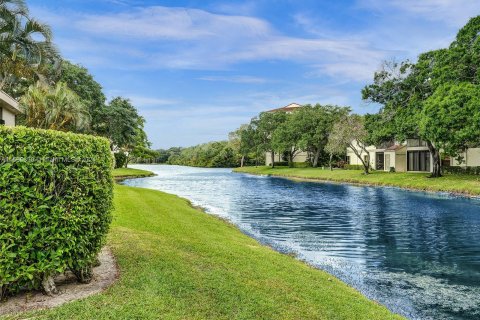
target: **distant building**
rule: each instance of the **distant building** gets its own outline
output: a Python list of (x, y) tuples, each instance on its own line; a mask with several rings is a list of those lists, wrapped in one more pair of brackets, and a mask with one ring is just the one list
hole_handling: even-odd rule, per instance
[[(303, 106), (297, 103), (290, 103), (289, 105), (279, 108), (273, 109), (265, 112), (284, 112), (288, 114), (289, 114), (297, 110)], [(302, 152), (297, 153), (293, 160), (294, 163), (304, 163), (304, 162), (308, 161), (308, 153), (303, 151), (300, 151)], [(265, 157), (265, 162), (266, 166), (272, 166), (271, 152), (266, 152)], [(274, 161), (277, 162), (284, 162), (288, 160), (284, 159), (283, 160), (283, 155), (275, 152), (274, 157)]]
[(0, 90), (0, 125), (15, 126), (15, 119), (17, 115), (21, 114), (21, 110), (19, 109), (19, 105), (17, 101), (4, 92)]
[(302, 107), (303, 106), (296, 103), (292, 103), (288, 105), (283, 107), (267, 111), (265, 112), (280, 112), (291, 113), (298, 109)]

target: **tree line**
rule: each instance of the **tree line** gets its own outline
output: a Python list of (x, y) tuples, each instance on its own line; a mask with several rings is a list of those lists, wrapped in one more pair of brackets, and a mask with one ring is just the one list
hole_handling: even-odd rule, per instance
[(109, 138), (113, 152), (124, 153), (129, 159), (149, 152), (150, 144), (144, 131), (145, 120), (129, 100), (122, 97), (115, 97), (108, 102), (101, 86), (84, 67), (72, 63), (62, 58), (54, 43), (51, 28), (30, 16), (28, 8), (24, 0), (6, 0), (0, 2), (0, 88), (18, 101), (24, 114), (17, 118), (17, 124), (31, 127), (96, 135)]

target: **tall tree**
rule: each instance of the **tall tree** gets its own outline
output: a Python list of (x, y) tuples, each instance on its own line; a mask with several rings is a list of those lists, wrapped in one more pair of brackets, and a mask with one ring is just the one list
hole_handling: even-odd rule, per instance
[(273, 135), (275, 131), (286, 119), (286, 114), (283, 112), (262, 112), (258, 118), (253, 118), (251, 124), (255, 128), (257, 145), (261, 151), (270, 153), (272, 164), (272, 168), (274, 167), (275, 153), (276, 151), (275, 146), (272, 142)]
[[(416, 65), (407, 61), (400, 63), (393, 62), (385, 64), (383, 69), (375, 74), (374, 83), (364, 88), (362, 92), (363, 98), (366, 100), (381, 104), (382, 106), (378, 116), (368, 119), (367, 127), (373, 137), (387, 137), (389, 132), (394, 132), (395, 138), (402, 141), (408, 138), (420, 138), (426, 141), (428, 147), (434, 161), (432, 176), (436, 177), (441, 176), (441, 161), (439, 151), (434, 142), (427, 139), (421, 135), (419, 128), (420, 118), (424, 103), (433, 92), (432, 83), (433, 70), (432, 66), (436, 64), (444, 55), (444, 50), (438, 50), (421, 54)], [(372, 126), (372, 120), (376, 125)]]
[(301, 133), (301, 136), (299, 145), (304, 151), (308, 151), (311, 155), (312, 166), (317, 167), (321, 156), (325, 151), (324, 149), (328, 141), (328, 138), (332, 131), (334, 123), (346, 115), (350, 112), (350, 108), (330, 105), (323, 105), (317, 104), (314, 106), (306, 105), (295, 112), (293, 115), (296, 120), (298, 129)]
[[(440, 131), (442, 128), (433, 128), (426, 130), (421, 124), (427, 122), (436, 127), (440, 122), (423, 118), (434, 111), (432, 105), (441, 106), (439, 99), (448, 99), (446, 94), (449, 92), (458, 98), (458, 92), (452, 89), (446, 90), (446, 86), (451, 84), (470, 83), (476, 85), (480, 84), (480, 76), (478, 64), (480, 57), (480, 15), (471, 19), (459, 32), (449, 48), (432, 51), (421, 54), (415, 64), (408, 62), (390, 64), (393, 68), (383, 70), (375, 74), (374, 83), (364, 88), (362, 92), (365, 99), (382, 104), (381, 116), (375, 119), (377, 123), (391, 128), (386, 129), (380, 125), (376, 127), (385, 132), (395, 132), (395, 137), (399, 140), (412, 137), (421, 138), (426, 141), (433, 160), (432, 177), (441, 177), (441, 164), (440, 149), (445, 143), (444, 138), (432, 133), (432, 131)], [(463, 115), (454, 112), (449, 115), (451, 121), (461, 124)], [(456, 143), (450, 140), (449, 144)], [(431, 140), (435, 137), (438, 141)], [(376, 136), (382, 136), (377, 132)]]
[[(253, 159), (257, 167), (260, 159), (262, 155), (261, 140), (260, 141), (261, 136), (258, 134), (255, 121), (253, 121), (249, 124), (241, 127), (240, 135), (241, 139), (240, 144), (240, 152), (242, 156), (246, 158)], [(263, 152), (263, 158), (265, 155)]]
[(57, 83), (55, 87), (51, 87), (39, 82), (35, 85), (30, 87), (27, 92), (20, 101), (20, 105), (25, 114), (25, 125), (31, 127), (64, 131), (84, 132), (89, 129), (90, 121), (90, 117), (86, 108), (83, 104), (78, 96), (66, 86), (66, 84), (61, 82)]
[(106, 127), (105, 118), (103, 113), (107, 111), (104, 107), (105, 105), (106, 99), (101, 86), (88, 71), (87, 69), (79, 65), (74, 64), (64, 60), (61, 65), (61, 71), (58, 80), (67, 84), (69, 88), (75, 92), (80, 97), (90, 113), (92, 120), (91, 131), (96, 134), (105, 134)]
[(273, 131), (271, 144), (273, 149), (281, 153), (285, 153), (288, 158), (288, 163), (290, 167), (293, 167), (295, 158), (301, 150), (300, 149), (300, 141), (302, 137), (302, 125), (301, 118), (297, 117), (295, 113), (293, 114), (285, 114), (285, 121), (279, 124), (277, 128)]
[(329, 137), (326, 149), (333, 153), (350, 148), (361, 162), (364, 168), (364, 173), (369, 175), (370, 163), (370, 156), (367, 149), (368, 133), (365, 128), (365, 122), (363, 117), (355, 114), (353, 114), (341, 118), (335, 123), (332, 132)]
[(102, 113), (103, 117), (101, 120), (105, 125), (105, 131), (104, 135), (111, 140), (113, 150), (117, 150), (137, 144), (138, 140), (142, 141), (145, 136), (143, 130), (144, 120), (138, 113), (137, 109), (133, 106), (129, 100), (119, 97), (115, 97), (109, 104)]
[(234, 153), (240, 156), (240, 167), (244, 167), (243, 166), (245, 162), (245, 157), (247, 156), (248, 152), (246, 154), (242, 152), (242, 132), (247, 129), (248, 125), (246, 124), (242, 124), (237, 130), (233, 131), (228, 134), (228, 141)]
[(462, 152), (471, 147), (478, 147), (480, 140), (480, 86), (478, 85), (463, 82), (458, 84), (448, 84), (438, 87), (436, 91), (426, 100), (422, 115), (420, 125), (420, 134), (431, 141), (435, 141), (437, 147), (440, 148), (449, 155), (459, 158)]
[(20, 94), (17, 92), (20, 79), (27, 78), (34, 80), (44, 80), (43, 74), (47, 73), (52, 65), (57, 65), (60, 59), (57, 51), (52, 42), (52, 32), (48, 26), (29, 16), (28, 8), (23, 0), (0, 0), (0, 63), (2, 67), (0, 71), (0, 90), (4, 90), (17, 98)]

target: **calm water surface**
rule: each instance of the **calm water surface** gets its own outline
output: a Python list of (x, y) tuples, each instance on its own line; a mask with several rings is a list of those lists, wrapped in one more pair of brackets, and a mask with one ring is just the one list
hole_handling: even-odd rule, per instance
[(412, 192), (391, 188), (381, 188), (305, 182), (294, 182), (286, 179), (235, 174), (228, 169), (208, 169), (173, 166), (131, 166), (156, 172), (156, 177), (124, 181), (126, 185), (155, 189), (185, 197), (213, 214), (227, 218), (237, 225), (242, 231), (282, 252), (294, 252), (301, 259), (336, 276), (359, 290), (367, 296), (385, 305), (391, 310), (413, 319), (480, 319), (480, 200), (457, 198), (446, 195)]

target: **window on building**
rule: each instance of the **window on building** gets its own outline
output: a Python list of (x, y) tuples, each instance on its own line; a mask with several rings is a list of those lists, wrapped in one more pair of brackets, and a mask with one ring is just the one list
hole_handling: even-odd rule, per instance
[(430, 155), (429, 151), (408, 151), (407, 154), (407, 170), (410, 171), (426, 171), (426, 172), (430, 171)]
[(346, 156), (346, 162), (347, 164), (351, 164), (350, 160), (350, 156)]
[(407, 146), (410, 147), (425, 147), (427, 146), (426, 142), (420, 139), (407, 139)]
[(446, 157), (441, 160), (442, 162), (442, 166), (449, 167), (447, 166), (451, 166), (451, 162), (452, 162), (450, 157)]

